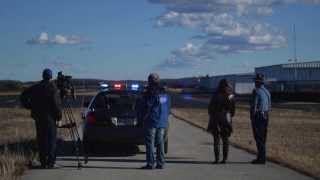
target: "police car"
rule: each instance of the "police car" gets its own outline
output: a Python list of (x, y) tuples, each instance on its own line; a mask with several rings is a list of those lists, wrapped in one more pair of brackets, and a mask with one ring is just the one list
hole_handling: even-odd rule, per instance
[[(142, 99), (144, 86), (137, 83), (128, 84), (122, 83), (115, 83), (111, 85), (100, 84), (99, 91), (91, 100), (90, 102), (85, 104), (86, 108), (83, 114), (83, 142), (85, 154), (92, 153), (95, 145), (103, 143), (107, 143), (112, 144), (117, 143), (122, 143), (136, 145), (144, 145), (144, 126), (142, 110)], [(167, 154), (168, 148), (168, 137), (166, 131), (165, 136), (165, 151)]]

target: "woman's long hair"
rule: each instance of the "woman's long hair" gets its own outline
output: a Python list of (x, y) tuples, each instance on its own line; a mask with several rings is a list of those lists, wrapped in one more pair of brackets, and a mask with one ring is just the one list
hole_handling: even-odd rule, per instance
[(221, 80), (220, 81), (218, 87), (218, 93), (219, 93), (223, 94), (227, 96), (233, 93), (233, 89), (231, 84), (230, 81), (226, 80), (228, 79), (223, 79)]

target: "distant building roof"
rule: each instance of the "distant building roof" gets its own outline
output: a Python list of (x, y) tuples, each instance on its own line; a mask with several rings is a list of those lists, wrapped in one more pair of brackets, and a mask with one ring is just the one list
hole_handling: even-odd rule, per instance
[(312, 61), (310, 62), (301, 62), (291, 63), (283, 64), (273, 65), (267, 66), (255, 67), (258, 68), (263, 68), (274, 67), (278, 67), (280, 66), (282, 68), (320, 68), (320, 61)]

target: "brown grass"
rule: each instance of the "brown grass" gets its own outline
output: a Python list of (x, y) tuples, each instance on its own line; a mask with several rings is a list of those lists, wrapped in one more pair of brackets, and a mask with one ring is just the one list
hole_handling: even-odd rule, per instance
[[(278, 108), (273, 108), (270, 117), (269, 131), (267, 145), (267, 152), (268, 158), (272, 159), (290, 166), (296, 169), (316, 177), (320, 177), (320, 112), (307, 112), (303, 110), (297, 110)], [(249, 107), (245, 104), (241, 104), (237, 106), (236, 115), (233, 122), (234, 132), (231, 138), (231, 140), (235, 145), (246, 149), (250, 151), (256, 152), (255, 142), (253, 138), (251, 126), (249, 118)], [(176, 108), (171, 111), (176, 115), (201, 127), (207, 128), (208, 118), (207, 110), (203, 108), (202, 109), (186, 108)]]
[[(37, 159), (37, 153), (35, 139), (35, 127), (33, 119), (30, 116), (30, 111), (20, 108), (0, 108), (0, 118), (1, 116), (0, 125), (0, 179), (11, 180), (19, 178), (27, 168), (29, 164), (33, 161)], [(78, 122), (81, 121), (81, 114), (82, 108), (74, 109), (73, 108), (75, 117)], [(58, 129), (58, 137), (64, 137), (68, 136), (67, 129)]]

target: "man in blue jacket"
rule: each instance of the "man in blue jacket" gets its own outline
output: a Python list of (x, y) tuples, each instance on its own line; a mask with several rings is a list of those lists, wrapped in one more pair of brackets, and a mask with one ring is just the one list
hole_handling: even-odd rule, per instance
[[(165, 154), (164, 150), (165, 132), (168, 125), (168, 120), (170, 112), (170, 98), (164, 91), (160, 86), (160, 79), (158, 74), (153, 73), (148, 76), (148, 86), (146, 91), (144, 95), (144, 108), (145, 112), (144, 119), (145, 134), (146, 154), (146, 165), (141, 168), (146, 169), (153, 169), (154, 167), (158, 169), (163, 169), (165, 164)], [(154, 153), (154, 148), (156, 144), (156, 159)]]
[(264, 86), (264, 76), (261, 74), (257, 74), (255, 78), (255, 87), (257, 87), (253, 90), (251, 103), (250, 114), (253, 132), (256, 143), (257, 149), (257, 158), (251, 162), (253, 163), (251, 164), (265, 164), (266, 160), (266, 143), (268, 127), (269, 118), (269, 114), (268, 114), (271, 109), (271, 96), (269, 92)]

